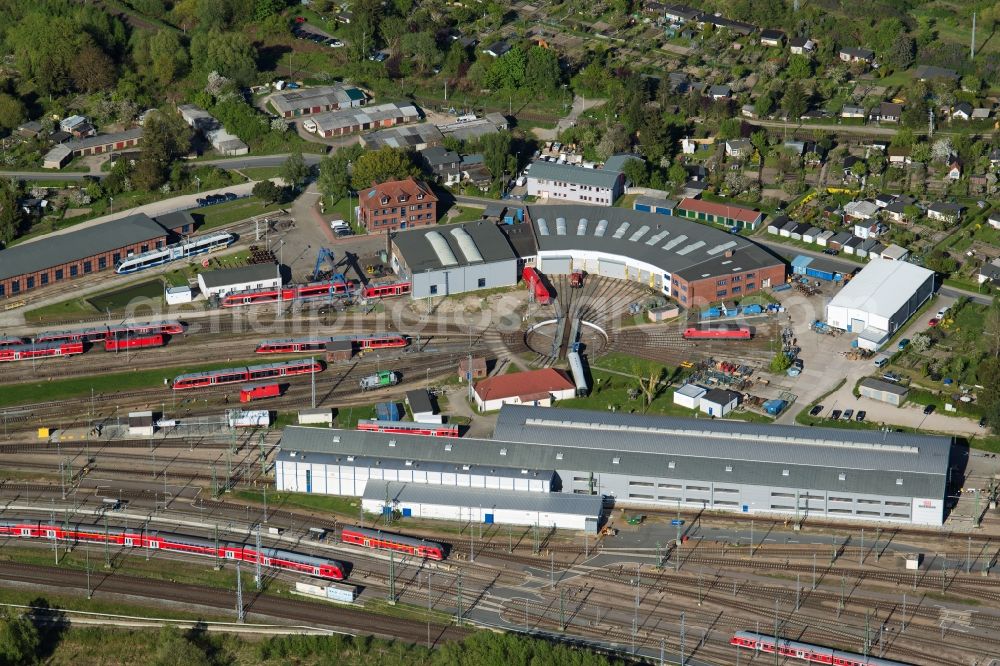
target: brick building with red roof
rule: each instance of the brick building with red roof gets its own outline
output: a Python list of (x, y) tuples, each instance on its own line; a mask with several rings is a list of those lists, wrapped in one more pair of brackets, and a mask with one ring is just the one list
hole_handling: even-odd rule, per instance
[(498, 410), (504, 404), (522, 404), (549, 407), (553, 401), (575, 397), (575, 384), (564, 371), (552, 368), (546, 368), (537, 370), (501, 375), (485, 379), (475, 384), (474, 391), (477, 408), (482, 412)]
[(437, 224), (437, 197), (426, 183), (410, 177), (404, 180), (385, 182), (359, 191), (359, 221), (369, 233), (393, 231), (433, 225)]

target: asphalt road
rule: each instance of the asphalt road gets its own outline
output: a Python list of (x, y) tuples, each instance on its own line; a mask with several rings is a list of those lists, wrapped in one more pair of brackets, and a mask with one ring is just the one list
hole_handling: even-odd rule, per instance
[[(840, 258), (836, 256), (823, 254), (822, 252), (787, 245), (774, 241), (756, 237), (753, 241), (789, 259), (797, 255), (804, 255), (821, 258), (827, 263), (846, 272), (850, 272), (862, 266), (856, 262)], [(948, 286), (941, 286), (938, 290), (938, 294), (955, 298), (966, 296), (978, 303), (988, 305), (992, 303), (992, 297), (983, 294)]]

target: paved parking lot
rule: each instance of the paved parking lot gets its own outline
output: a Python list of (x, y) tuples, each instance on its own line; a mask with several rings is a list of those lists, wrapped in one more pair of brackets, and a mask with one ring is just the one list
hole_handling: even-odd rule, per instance
[[(787, 309), (800, 347), (805, 371), (797, 378), (789, 378), (785, 383), (792, 384), (799, 398), (797, 405), (777, 419), (779, 423), (794, 423), (796, 413), (835, 387), (842, 378), (847, 378), (842, 387), (822, 400), (824, 408), (820, 415), (827, 416), (835, 409), (853, 409), (856, 415), (859, 410), (866, 411), (866, 420), (873, 423), (908, 427), (961, 435), (981, 435), (983, 431), (975, 420), (946, 414), (941, 404), (933, 414), (924, 415), (922, 406), (907, 404), (900, 408), (867, 398), (858, 398), (853, 395), (853, 388), (861, 378), (876, 373), (871, 360), (850, 360), (843, 355), (850, 350), (853, 337), (847, 333), (837, 336), (818, 334), (810, 329), (812, 322), (825, 317), (825, 306), (837, 289), (825, 284), (820, 295), (808, 297), (796, 291), (779, 293), (779, 297)], [(955, 298), (939, 297), (927, 312), (907, 324), (903, 337), (911, 337), (927, 328), (927, 322), (936, 315), (939, 308), (952, 304)]]

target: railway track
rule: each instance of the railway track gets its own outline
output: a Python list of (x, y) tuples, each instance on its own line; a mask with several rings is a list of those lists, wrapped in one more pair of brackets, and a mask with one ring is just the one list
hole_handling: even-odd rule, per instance
[[(349, 607), (338, 607), (334, 614), (327, 604), (283, 598), (258, 593), (247, 595), (246, 611), (251, 614), (365, 635), (371, 634), (415, 642), (426, 641), (428, 622), (369, 613)], [(95, 596), (114, 594), (194, 605), (229, 611), (235, 607), (234, 595), (216, 588), (144, 578), (96, 570), (91, 574)], [(88, 587), (85, 572), (49, 567), (0, 561), (0, 579), (62, 589), (84, 590)], [(431, 622), (437, 642), (459, 640), (469, 633), (464, 629)]]

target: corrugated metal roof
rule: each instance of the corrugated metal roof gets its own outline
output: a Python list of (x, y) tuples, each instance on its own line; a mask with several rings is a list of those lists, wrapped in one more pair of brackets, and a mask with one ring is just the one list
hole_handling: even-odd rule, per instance
[(827, 309), (837, 307), (861, 310), (887, 318), (892, 316), (902, 308), (920, 286), (933, 277), (933, 272), (929, 270), (904, 261), (897, 261), (874, 258), (839, 292), (828, 302)]
[(403, 503), (416, 503), (462, 507), (478, 507), (506, 510), (555, 513), (591, 517), (598, 517), (602, 511), (602, 498), (598, 496), (577, 495), (566, 493), (555, 493), (502, 491), (490, 489), (472, 489), (369, 480), (366, 485), (363, 499), (382, 501), (388, 496), (391, 500)]
[(273, 279), (279, 275), (275, 264), (253, 264), (247, 266), (202, 272), (199, 276), (207, 288), (213, 288), (224, 286), (256, 282)]
[[(411, 273), (440, 269), (447, 265), (466, 265), (479, 260), (489, 263), (516, 259), (514, 253), (504, 234), (500, 231), (495, 223), (488, 221), (474, 221), (455, 226), (455, 229), (462, 229), (469, 235), (480, 255), (479, 259), (467, 256), (454, 233), (444, 234), (433, 228), (420, 228), (398, 232), (392, 235), (393, 243), (400, 253)], [(448, 250), (452, 255), (443, 257), (435, 249), (432, 242)], [(459, 252), (466, 260), (458, 261)]]
[(910, 434), (757, 424), (723, 420), (665, 418), (590, 411), (505, 405), (501, 410), (493, 440), (462, 438), (456, 439), (297, 427), (287, 427), (282, 438), (283, 450), (430, 461), (459, 465), (504, 466), (527, 469), (554, 469), (646, 477), (669, 478), (913, 497), (941, 497), (944, 493), (950, 450), (949, 438)]
[[(738, 270), (753, 270), (782, 264), (781, 260), (751, 241), (716, 228), (678, 217), (614, 207), (600, 209), (597, 225), (587, 224), (584, 235), (578, 234), (581, 219), (593, 220), (596, 216), (593, 205), (532, 205), (528, 210), (529, 217), (537, 231), (536, 240), (539, 252), (556, 252), (562, 255), (576, 251), (589, 251), (615, 256), (622, 261), (635, 260), (650, 264), (686, 280), (699, 279), (707, 275), (726, 275)], [(553, 221), (565, 218), (567, 234), (553, 234)], [(648, 231), (633, 241), (635, 230), (648, 226)], [(549, 231), (547, 235), (543, 233), (543, 218)], [(726, 257), (725, 250), (732, 250), (734, 256)], [(656, 237), (660, 238), (654, 245), (647, 242)]]

